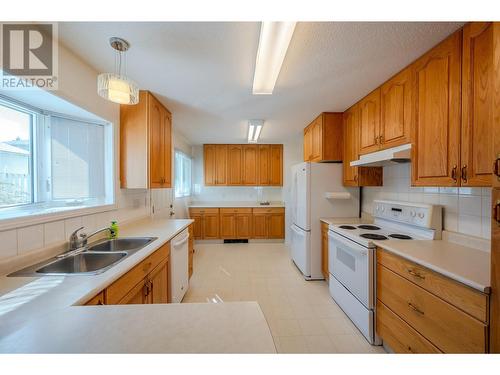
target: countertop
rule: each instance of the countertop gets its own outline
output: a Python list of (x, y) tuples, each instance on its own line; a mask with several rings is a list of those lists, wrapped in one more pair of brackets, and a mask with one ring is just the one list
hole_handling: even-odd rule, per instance
[(356, 217), (352, 217), (350, 218), (320, 218), (320, 222), (321, 221), (328, 224), (328, 225), (337, 224), (356, 224), (371, 223), (372, 221), (373, 220), (362, 218)]
[(223, 201), (219, 202), (213, 201), (204, 201), (206, 202), (200, 201), (202, 202), (191, 202), (187, 207), (198, 208), (217, 208), (234, 207), (257, 208), (283, 207), (285, 207), (284, 203), (276, 201), (271, 201), (269, 205), (261, 205), (257, 202), (251, 201)]
[(375, 245), (411, 261), (428, 268), (438, 273), (442, 274), (482, 292), (489, 293), (490, 289), (490, 254), (489, 252), (468, 247), (444, 240), (416, 240), (412, 241), (398, 240), (385, 240), (383, 241), (374, 241)]
[[(70, 323), (79, 316), (82, 333), (87, 329), (90, 333), (85, 334), (85, 344), (89, 346), (96, 345), (106, 337), (91, 327), (100, 324), (100, 314), (109, 314), (113, 311), (120, 312), (123, 306), (96, 307), (94, 311), (87, 313), (82, 310), (90, 311), (89, 306), (73, 306), (83, 304), (174, 237), (188, 226), (193, 220), (148, 219), (148, 218), (120, 226), (120, 237), (143, 236), (153, 236), (159, 238), (101, 274), (90, 276), (81, 275), (29, 277), (0, 277), (0, 351), (15, 351), (18, 335), (36, 335), (27, 339), (39, 344), (28, 349), (32, 352), (42, 352), (46, 350), (41, 336), (37, 342), (36, 332), (54, 317), (60, 317), (53, 322), (64, 326), (67, 318)], [(138, 305), (134, 311), (129, 313), (127, 327), (122, 330), (123, 334), (113, 342), (106, 341), (110, 346), (109, 350), (118, 352), (126, 347), (127, 343), (136, 345), (139, 340), (148, 340), (147, 349), (154, 351), (151, 345), (160, 342), (166, 333), (160, 330), (155, 331), (157, 336), (148, 338), (125, 334), (135, 323), (140, 327), (144, 322), (150, 308), (157, 309), (152, 305)], [(189, 315), (172, 304), (167, 304), (162, 307), (165, 311), (172, 309), (172, 314), (179, 314), (179, 319)], [(61, 332), (60, 340), (73, 344), (74, 336), (71, 330)], [(159, 324), (168, 324), (165, 322), (158, 322), (162, 314), (154, 318), (154, 311), (150, 319), (156, 319)], [(158, 351), (167, 350), (166, 345), (158, 345)], [(269, 329), (264, 319), (262, 329), (267, 329), (270, 338)], [(47, 343), (50, 344), (54, 338), (47, 338)]]

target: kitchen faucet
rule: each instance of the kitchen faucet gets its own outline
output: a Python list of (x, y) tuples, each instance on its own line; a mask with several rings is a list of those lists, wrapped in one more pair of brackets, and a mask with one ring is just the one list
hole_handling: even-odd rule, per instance
[(109, 227), (105, 227), (97, 230), (89, 234), (81, 233), (78, 239), (78, 232), (83, 229), (85, 228), (82, 226), (74, 231), (71, 235), (69, 241), (69, 251), (73, 251), (86, 246), (89, 238), (98, 234), (105, 231), (110, 231), (111, 234), (111, 228)]

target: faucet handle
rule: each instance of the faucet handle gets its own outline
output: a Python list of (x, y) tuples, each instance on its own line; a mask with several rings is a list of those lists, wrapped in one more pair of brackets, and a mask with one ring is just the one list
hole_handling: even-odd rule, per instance
[(82, 226), (74, 231), (70, 236), (69, 242), (70, 250), (74, 250), (78, 248), (79, 246), (79, 242), (77, 232), (85, 228)]

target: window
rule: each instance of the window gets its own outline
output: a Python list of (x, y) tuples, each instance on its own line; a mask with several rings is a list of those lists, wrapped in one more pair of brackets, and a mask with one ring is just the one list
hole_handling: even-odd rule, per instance
[(0, 98), (0, 219), (19, 217), (27, 215), (54, 212), (59, 210), (81, 208), (110, 204), (114, 203), (112, 124), (65, 117), (59, 114), (48, 113), (8, 100)]
[(180, 151), (176, 150), (175, 153), (175, 164), (174, 168), (175, 174), (175, 198), (183, 197), (187, 197), (191, 195), (191, 165), (192, 161), (190, 157)]

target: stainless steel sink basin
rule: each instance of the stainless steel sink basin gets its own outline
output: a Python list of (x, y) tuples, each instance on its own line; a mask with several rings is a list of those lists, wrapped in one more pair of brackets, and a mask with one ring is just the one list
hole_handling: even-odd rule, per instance
[(36, 270), (36, 273), (45, 274), (74, 274), (95, 273), (97, 270), (102, 272), (126, 256), (127, 256), (127, 252), (100, 253), (94, 252), (85, 252), (59, 259)]
[(151, 237), (135, 237), (133, 238), (121, 238), (109, 240), (101, 241), (95, 244), (89, 246), (88, 251), (91, 252), (99, 251), (100, 252), (109, 252), (124, 251), (137, 250), (145, 246), (157, 238)]

